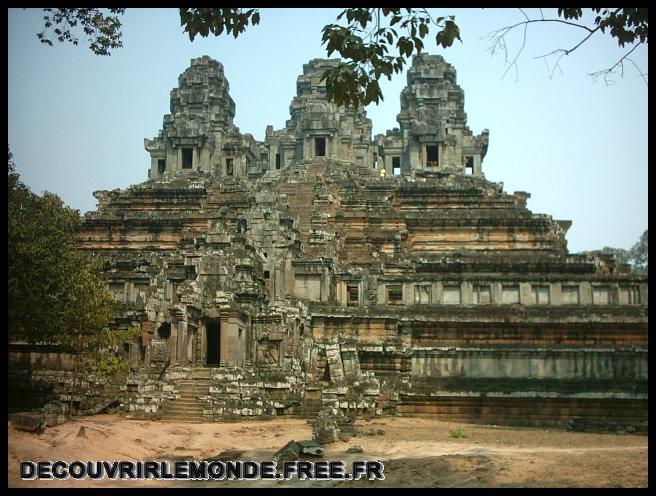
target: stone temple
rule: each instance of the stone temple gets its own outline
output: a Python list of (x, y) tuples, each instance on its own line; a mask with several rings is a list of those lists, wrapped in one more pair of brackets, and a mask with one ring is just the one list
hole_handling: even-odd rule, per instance
[[(86, 214), (78, 245), (105, 258), (109, 289), (123, 305), (112, 325), (116, 328), (140, 327), (142, 337), (118, 350), (130, 363), (130, 373), (112, 381), (89, 377), (85, 393), (74, 398), (80, 412), (97, 412), (111, 404), (133, 418), (185, 419), (191, 421), (263, 418), (285, 415), (314, 417), (323, 409), (352, 416), (412, 415), (498, 424), (628, 426), (633, 430), (647, 430), (647, 278), (635, 276), (606, 254), (569, 254), (565, 236), (572, 222), (527, 210), (527, 192), (506, 193), (502, 184), (487, 181), (483, 170), (490, 132), (473, 133), (467, 125), (463, 90), (456, 82), (456, 70), (439, 55), (415, 55), (400, 97), (399, 127), (372, 137), (372, 124), (364, 109), (340, 108), (327, 101), (322, 72), (339, 61), (316, 59), (304, 65), (284, 129), (267, 126), (264, 143), (241, 131), (233, 124), (236, 108), (221, 64), (207, 56), (192, 60), (171, 92), (170, 109), (157, 136), (144, 142), (150, 157), (147, 181), (124, 190), (96, 191), (97, 210)], [(12, 356), (32, 380), (49, 384), (50, 411), (66, 403), (71, 371), (65, 359), (15, 349)]]

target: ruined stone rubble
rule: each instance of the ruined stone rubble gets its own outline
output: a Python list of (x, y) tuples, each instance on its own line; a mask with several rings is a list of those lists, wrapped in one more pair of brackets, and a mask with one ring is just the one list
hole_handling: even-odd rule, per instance
[[(124, 306), (113, 322), (114, 328), (141, 327), (142, 339), (124, 346), (132, 371), (109, 393), (106, 384), (78, 400), (79, 409), (90, 408), (99, 397), (115, 394), (125, 415), (198, 421), (286, 415), (316, 416), (322, 408), (350, 416), (431, 415), (454, 420), (531, 425), (565, 425), (576, 417), (599, 423), (619, 420), (645, 430), (647, 423), (647, 278), (635, 276), (608, 256), (569, 254), (564, 236), (572, 223), (527, 210), (528, 192), (508, 193), (485, 177), (483, 168), (490, 132), (474, 135), (467, 125), (463, 91), (456, 82), (456, 70), (439, 55), (415, 55), (398, 116), (399, 127), (374, 137), (365, 109), (339, 108), (326, 100), (321, 74), (338, 61), (314, 59), (304, 66), (284, 129), (267, 128), (264, 143), (234, 127), (235, 105), (221, 63), (206, 57), (194, 59), (171, 94), (171, 106), (158, 136), (144, 141), (151, 158), (148, 180), (125, 190), (97, 191), (98, 210), (86, 214), (78, 245), (105, 258), (109, 289)], [(64, 381), (58, 381), (52, 393), (66, 398)]]

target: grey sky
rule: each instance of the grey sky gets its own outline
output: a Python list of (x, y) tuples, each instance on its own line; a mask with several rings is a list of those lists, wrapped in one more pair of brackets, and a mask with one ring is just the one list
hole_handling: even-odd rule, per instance
[[(177, 9), (128, 9), (123, 22), (124, 46), (109, 57), (94, 56), (85, 44), (43, 46), (34, 35), (43, 28), (41, 10), (9, 9), (8, 60), (9, 143), (22, 179), (35, 192), (46, 190), (59, 194), (67, 204), (84, 212), (95, 209), (94, 190), (123, 188), (146, 180), (149, 161), (142, 139), (156, 136), (169, 109), (169, 93), (192, 59), (206, 54), (222, 62), (236, 106), (235, 125), (262, 141), (267, 124), (283, 128), (303, 63), (327, 55), (321, 44), (321, 28), (335, 19), (339, 9), (262, 9), (261, 24), (238, 38), (189, 39), (181, 28)], [(489, 41), (481, 38), (491, 31), (523, 19), (518, 9), (443, 9), (435, 15), (456, 15), (463, 41), (444, 51), (427, 40), (427, 52), (441, 54), (457, 69), (459, 85), (464, 89), (468, 124), (476, 135), (484, 128), (490, 129), (490, 146), (482, 168), (488, 180), (503, 182), (505, 191), (527, 191), (533, 194), (527, 205), (534, 212), (574, 221), (567, 237), (569, 250), (574, 252), (608, 246), (630, 248), (647, 227), (647, 86), (633, 67), (627, 66), (623, 77), (610, 87), (587, 74), (611, 66), (625, 53), (610, 37), (599, 36), (559, 62), (563, 73), (556, 72), (552, 80), (542, 59), (533, 58), (559, 48), (572, 48), (586, 33), (556, 24), (530, 26), (525, 49), (518, 61), (518, 76), (512, 68), (504, 78), (504, 56), (486, 53)], [(375, 135), (398, 125), (399, 95), (406, 82), (405, 73), (382, 85), (385, 102), (367, 107)], [(647, 47), (639, 47), (631, 58), (647, 73)], [(519, 31), (507, 39), (511, 58), (519, 49), (523, 40)]]

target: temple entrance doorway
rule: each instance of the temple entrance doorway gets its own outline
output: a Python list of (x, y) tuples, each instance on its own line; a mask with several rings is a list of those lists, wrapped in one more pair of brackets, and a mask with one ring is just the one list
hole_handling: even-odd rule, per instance
[(206, 326), (206, 365), (211, 366), (218, 366), (220, 362), (220, 322), (208, 322)]
[(326, 154), (326, 138), (324, 137), (319, 137), (315, 138), (315, 156), (320, 157), (324, 157)]

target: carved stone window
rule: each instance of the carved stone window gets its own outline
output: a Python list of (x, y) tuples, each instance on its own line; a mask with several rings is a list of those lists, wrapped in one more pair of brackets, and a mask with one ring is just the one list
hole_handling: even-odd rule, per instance
[(387, 294), (388, 304), (398, 305), (402, 305), (403, 301), (402, 286), (400, 285), (388, 285), (387, 288)]
[(505, 283), (502, 287), (502, 304), (517, 304), (520, 302), (519, 291), (519, 285), (505, 285)]
[(450, 285), (443, 285), (443, 304), (461, 304), (462, 301), (461, 296), (461, 285)]
[(576, 305), (580, 303), (579, 289), (579, 285), (562, 285), (562, 304), (572, 304)]
[(468, 175), (473, 175), (474, 171), (474, 157), (472, 156), (466, 156), (465, 159), (465, 174)]
[(401, 167), (400, 156), (393, 156), (392, 159), (392, 164), (393, 174), (396, 175), (400, 175), (401, 169)]
[(602, 286), (592, 286), (592, 298), (593, 304), (607, 305), (610, 304), (610, 287), (606, 285)]
[(185, 169), (192, 169), (193, 157), (193, 149), (191, 148), (182, 148), (182, 168)]
[(640, 287), (637, 285), (626, 285), (620, 287), (620, 291), (619, 293), (620, 299), (620, 303), (626, 305), (637, 305), (641, 304), (641, 300)]
[(489, 304), (492, 302), (491, 293), (491, 286), (488, 284), (477, 284), (473, 286), (472, 299), (474, 304)]
[(432, 286), (425, 284), (415, 285), (415, 304), (431, 304), (432, 300)]
[(347, 285), (347, 306), (351, 307), (355, 307), (359, 306), (359, 289), (358, 285)]
[(550, 304), (550, 287), (547, 285), (533, 285), (531, 289), (532, 289), (532, 300), (533, 304)]
[(159, 174), (163, 174), (165, 172), (166, 166), (166, 160), (164, 159), (158, 159), (158, 172)]
[(431, 167), (436, 167), (439, 165), (438, 152), (438, 145), (426, 145), (426, 166)]
[(226, 174), (232, 176), (234, 173), (234, 158), (226, 158)]

